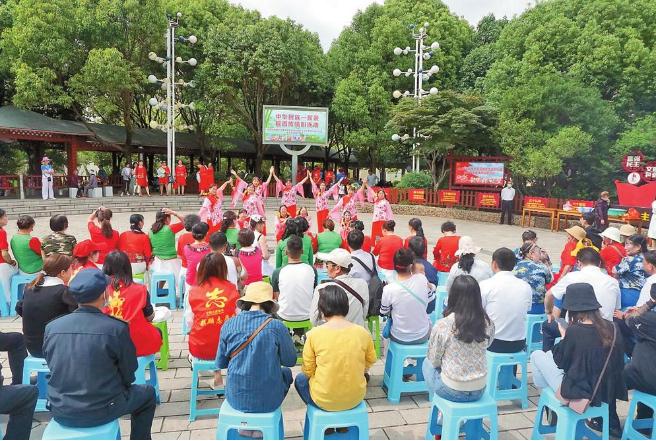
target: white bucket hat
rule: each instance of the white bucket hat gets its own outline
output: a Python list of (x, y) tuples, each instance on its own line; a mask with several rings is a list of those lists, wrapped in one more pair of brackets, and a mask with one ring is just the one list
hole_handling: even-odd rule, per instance
[(481, 247), (475, 246), (473, 240), (470, 236), (462, 236), (459, 241), (459, 247), (455, 254), (456, 256), (460, 256), (466, 254), (477, 254), (481, 251)]
[(619, 243), (621, 242), (620, 231), (618, 228), (614, 227), (609, 227), (603, 231), (603, 232), (599, 234), (603, 237), (608, 238), (614, 241)]
[(350, 253), (344, 249), (340, 248), (336, 248), (329, 253), (317, 253), (316, 256), (319, 260), (326, 262), (331, 262), (341, 267), (346, 268), (350, 268), (352, 262)]

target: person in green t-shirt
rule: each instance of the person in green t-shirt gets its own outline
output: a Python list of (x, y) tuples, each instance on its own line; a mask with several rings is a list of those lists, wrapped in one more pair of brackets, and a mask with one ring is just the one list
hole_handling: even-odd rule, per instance
[(306, 233), (310, 226), (304, 218), (297, 217), (293, 219), (288, 220), (282, 240), (277, 244), (275, 253), (276, 269), (287, 265), (288, 259), (286, 252), (287, 239), (292, 235), (296, 235), (302, 239), (303, 243), (303, 252), (301, 257), (301, 261), (310, 265), (313, 265), (314, 261), (312, 245), (312, 240)]
[[(181, 269), (181, 263), (177, 255), (176, 242), (175, 235), (184, 229), (183, 218), (176, 212), (167, 208), (164, 208), (156, 213), (156, 219), (151, 228), (149, 235), (154, 259), (150, 269), (154, 272), (171, 273), (177, 277)], [(171, 217), (178, 217), (179, 223), (171, 224)]]
[(41, 250), (41, 241), (37, 238), (31, 236), (36, 221), (31, 216), (25, 215), (20, 215), (17, 220), (18, 233), (11, 238), (10, 245), (13, 254), (17, 262), (20, 272), (24, 274), (34, 274), (40, 271), (43, 267), (43, 262)]
[(324, 231), (318, 234), (317, 238), (318, 248), (318, 252), (323, 253), (328, 253), (337, 248), (340, 248), (342, 244), (342, 238), (340, 234), (334, 231), (335, 227), (334, 221), (329, 218), (324, 221), (323, 225), (324, 227)]
[(237, 216), (234, 211), (228, 210), (223, 215), (220, 231), (226, 235), (231, 250), (240, 248), (238, 240), (238, 236), (239, 230), (237, 227)]

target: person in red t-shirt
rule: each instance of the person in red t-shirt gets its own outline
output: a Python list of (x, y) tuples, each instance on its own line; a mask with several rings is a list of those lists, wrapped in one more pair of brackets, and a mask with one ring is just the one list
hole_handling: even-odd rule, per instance
[(180, 275), (181, 279), (185, 277), (187, 265), (187, 261), (183, 251), (185, 246), (194, 242), (193, 236), (191, 232), (195, 224), (202, 222), (199, 216), (195, 214), (190, 214), (185, 216), (183, 221), (184, 227), (186, 232), (179, 236), (176, 249), (178, 257), (181, 261), (181, 264), (183, 269)]
[(104, 262), (105, 256), (110, 252), (118, 248), (119, 236), (118, 232), (112, 229), (111, 220), (113, 214), (111, 210), (101, 206), (98, 209), (91, 213), (87, 221), (88, 228), (90, 235), (91, 241), (95, 243), (99, 246), (100, 252), (98, 263), (102, 265)]
[(382, 232), (383, 236), (378, 240), (373, 250), (374, 255), (378, 256), (378, 266), (382, 269), (385, 276), (388, 280), (391, 280), (394, 270), (394, 263), (393, 259), (396, 252), (403, 247), (403, 239), (394, 233), (395, 221), (389, 220), (382, 224)]
[(143, 161), (139, 161), (134, 173), (136, 178), (136, 187), (135, 192), (142, 196), (142, 188), (146, 191), (147, 195), (150, 196), (148, 179), (147, 170), (143, 163)]
[(175, 180), (174, 187), (179, 195), (184, 195), (185, 191), (187, 176), (188, 175), (186, 166), (183, 164), (182, 160), (179, 160), (175, 168)]
[(10, 279), (17, 271), (16, 263), (9, 253), (9, 244), (7, 238), (7, 234), (4, 228), (8, 223), (8, 218), (4, 209), (0, 209), (0, 285), (4, 288), (4, 292), (6, 297), (6, 302), (10, 303)]
[(120, 234), (117, 248), (128, 256), (131, 263), (132, 272), (136, 278), (143, 280), (143, 276), (152, 257), (152, 249), (150, 241), (147, 234), (142, 231), (144, 224), (144, 217), (140, 214), (132, 214), (130, 217), (130, 231), (126, 231)]
[(322, 171), (321, 169), (317, 164), (312, 171), (311, 174), (312, 181), (319, 185), (320, 182), (322, 178)]
[(154, 310), (149, 298), (148, 292), (145, 286), (134, 282), (129, 258), (126, 253), (119, 251), (113, 251), (107, 255), (103, 271), (111, 279), (106, 289), (107, 305), (103, 310), (104, 313), (125, 321), (128, 325), (131, 339), (135, 346), (137, 357), (151, 355), (159, 351), (162, 344), (162, 336), (158, 329), (151, 324), (154, 314)]
[(73, 251), (73, 256), (75, 259), (73, 265), (74, 275), (82, 269), (87, 269), (89, 268), (98, 269), (97, 265), (100, 254), (100, 247), (95, 243), (90, 240), (85, 240), (76, 244)]
[(324, 175), (324, 181), (328, 187), (329, 186), (332, 185), (335, 179), (335, 175), (332, 169), (327, 169)]
[(613, 276), (613, 268), (619, 264), (626, 255), (626, 249), (621, 241), (621, 237), (619, 229), (612, 227), (608, 227), (600, 234), (603, 239), (603, 246), (600, 252), (600, 256), (603, 264), (608, 274)]
[(433, 265), (438, 271), (448, 273), (454, 263), (458, 262), (458, 258), (455, 254), (458, 249), (459, 245), (460, 236), (456, 235), (456, 225), (450, 221), (442, 223), (441, 230), (443, 236), (437, 242), (433, 250), (434, 261)]
[[(199, 265), (196, 277), (197, 285), (192, 287), (188, 296), (189, 307), (185, 309), (185, 319), (190, 329), (189, 338), (189, 352), (195, 358), (205, 360), (215, 360), (222, 326), (230, 317), (236, 316), (236, 303), (239, 298), (239, 294), (235, 286), (227, 279), (228, 273), (225, 257), (219, 253), (211, 253), (203, 257)], [(215, 371), (213, 386), (220, 387), (223, 383), (221, 372)]]
[(560, 272), (554, 277), (553, 284), (557, 283), (557, 281), (571, 271), (577, 265), (577, 259), (574, 253), (580, 240), (585, 239), (586, 235), (585, 230), (579, 226), (574, 226), (565, 230), (568, 236), (560, 258)]

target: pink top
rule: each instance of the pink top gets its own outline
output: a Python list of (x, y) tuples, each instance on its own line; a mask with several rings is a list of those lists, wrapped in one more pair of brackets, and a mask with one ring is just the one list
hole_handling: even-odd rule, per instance
[(362, 203), (365, 201), (364, 188), (361, 188), (351, 196), (348, 195), (343, 197), (335, 206), (330, 212), (330, 217), (336, 222), (341, 222), (342, 214), (343, 212), (347, 211), (351, 214), (351, 218), (356, 218), (358, 212), (357, 203)]
[(244, 247), (240, 249), (238, 257), (241, 263), (247, 271), (247, 278), (244, 284), (247, 285), (257, 281), (261, 281), (263, 277), (262, 272), (262, 250), (258, 247)]
[(196, 244), (192, 243), (185, 246), (184, 252), (187, 263), (187, 270), (185, 282), (189, 285), (196, 285), (196, 275), (198, 266), (203, 257), (212, 251), (207, 243)]
[(382, 199), (374, 202), (373, 213), (373, 222), (380, 221), (387, 221), (393, 219), (393, 215), (390, 203), (386, 199)]
[(246, 211), (249, 217), (255, 214), (260, 214), (258, 215), (265, 216), (265, 211), (264, 206), (262, 200), (256, 195), (253, 194), (249, 196), (243, 202), (243, 207)]
[(302, 184), (297, 184), (288, 189), (286, 187), (281, 181), (276, 181), (276, 194), (282, 194), (281, 200), (283, 206), (292, 206), (297, 204), (297, 193), (304, 197), (304, 190)]
[(289, 217), (282, 218), (277, 216), (276, 220), (275, 229), (276, 237), (281, 236), (282, 236), (286, 226), (286, 222)]
[(205, 198), (201, 207), (198, 214), (200, 217), (202, 222), (211, 223), (215, 225), (219, 224), (222, 220), (222, 209), (223, 195), (217, 195), (217, 201), (213, 204), (209, 198)]
[(312, 192), (314, 196), (317, 211), (328, 210), (328, 200), (331, 196), (335, 199), (337, 199), (339, 190), (339, 183), (336, 183), (322, 194), (320, 194), (320, 190), (314, 181), (310, 179), (312, 187)]
[[(237, 177), (237, 184), (232, 194), (232, 208), (236, 208), (236, 204), (239, 199), (243, 198), (244, 193), (248, 185), (243, 179)], [(268, 195), (268, 191), (266, 185), (263, 183), (255, 188), (255, 196), (260, 199), (263, 207), (264, 205), (264, 200)], [(264, 215), (264, 213), (261, 214)]]

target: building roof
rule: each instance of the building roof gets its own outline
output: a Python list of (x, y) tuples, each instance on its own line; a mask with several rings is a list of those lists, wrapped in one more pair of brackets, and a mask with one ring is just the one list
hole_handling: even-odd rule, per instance
[(34, 112), (17, 108), (17, 107), (9, 105), (0, 107), (0, 128), (28, 130), (47, 132), (53, 132), (59, 134), (83, 136), (92, 136), (92, 134), (82, 123), (73, 121), (56, 119)]

